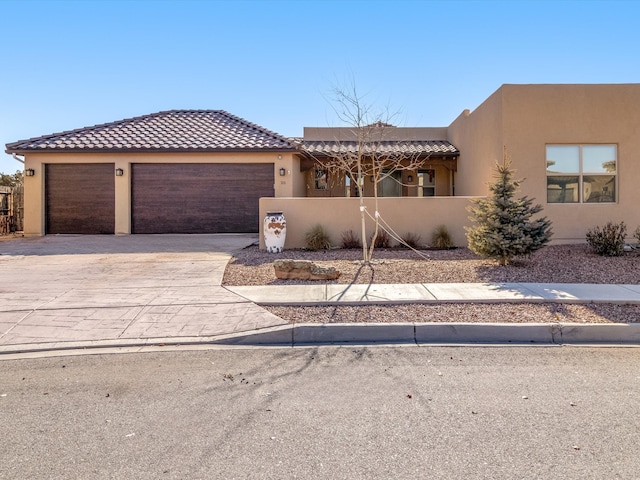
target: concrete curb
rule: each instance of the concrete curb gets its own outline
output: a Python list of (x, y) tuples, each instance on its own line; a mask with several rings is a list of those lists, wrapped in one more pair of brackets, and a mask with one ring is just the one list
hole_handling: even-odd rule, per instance
[(258, 331), (236, 334), (216, 340), (212, 343), (239, 345), (281, 345), (296, 346), (326, 344), (416, 344), (420, 345), (439, 344), (546, 344), (550, 345), (573, 344), (611, 344), (640, 345), (640, 324), (581, 324), (559, 323), (525, 324), (497, 323), (377, 323), (355, 324), (346, 323), (326, 324), (305, 323), (294, 325), (286, 325)]
[(486, 345), (611, 345), (640, 346), (640, 323), (628, 324), (573, 324), (569, 323), (525, 324), (461, 323), (375, 323), (357, 324), (349, 323), (321, 324), (306, 323), (294, 325), (285, 325), (220, 336), (105, 340), (81, 342), (62, 342), (0, 346), (0, 359), (19, 356), (37, 356), (47, 354), (74, 354), (119, 353), (135, 351), (161, 351), (171, 347), (203, 347), (210, 346), (247, 347), (331, 345), (365, 344), (376, 345), (410, 344), (419, 345), (467, 344)]

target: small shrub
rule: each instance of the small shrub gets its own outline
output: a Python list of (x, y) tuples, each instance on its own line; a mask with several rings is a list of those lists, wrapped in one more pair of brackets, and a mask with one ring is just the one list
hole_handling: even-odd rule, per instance
[(634, 234), (635, 239), (640, 243), (640, 226), (638, 226), (635, 231)]
[(343, 249), (357, 249), (362, 248), (362, 244), (357, 234), (353, 230), (349, 230), (342, 233), (342, 242), (341, 244)]
[(329, 237), (322, 226), (318, 224), (309, 230), (305, 235), (305, 240), (307, 249), (312, 250), (327, 250), (331, 248), (331, 242)]
[(375, 239), (374, 246), (376, 248), (389, 248), (391, 245), (391, 239), (388, 233), (384, 230), (380, 229)]
[(588, 243), (597, 254), (607, 256), (619, 256), (623, 254), (623, 248), (626, 235), (626, 226), (624, 222), (618, 223), (609, 222), (602, 227), (597, 226), (587, 231), (586, 235), (586, 239)]
[(445, 225), (440, 225), (433, 231), (431, 241), (431, 246), (435, 248), (444, 249), (448, 249), (452, 248), (453, 244), (451, 237)]
[(404, 244), (400, 244), (400, 246), (416, 249), (420, 247), (421, 240), (421, 236), (417, 234), (411, 232), (407, 232), (402, 238), (404, 242)]

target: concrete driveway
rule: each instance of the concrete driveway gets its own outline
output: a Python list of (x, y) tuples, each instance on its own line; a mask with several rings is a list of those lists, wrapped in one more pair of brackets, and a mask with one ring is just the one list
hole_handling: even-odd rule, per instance
[(257, 235), (142, 235), (120, 236), (74, 236), (68, 235), (0, 240), (0, 352), (44, 348), (67, 348), (74, 345), (129, 345), (161, 342), (169, 338), (199, 339), (280, 325), (288, 323), (254, 304), (220, 286), (225, 267), (233, 251), (249, 245), (257, 240)]

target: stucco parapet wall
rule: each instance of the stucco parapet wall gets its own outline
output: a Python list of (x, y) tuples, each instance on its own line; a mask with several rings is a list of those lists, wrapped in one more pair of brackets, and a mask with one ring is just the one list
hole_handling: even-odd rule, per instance
[[(319, 223), (328, 234), (334, 247), (340, 246), (342, 233), (352, 229), (360, 237), (361, 225), (360, 198), (355, 197), (305, 198), (290, 197), (286, 198), (260, 198), (260, 219), (269, 211), (280, 211), (284, 213), (287, 224), (287, 234), (284, 249), (306, 248), (305, 233)], [(408, 233), (419, 235), (425, 244), (429, 242), (433, 232), (438, 226), (443, 225), (447, 228), (455, 246), (467, 246), (464, 227), (471, 225), (467, 208), (475, 197), (416, 197), (378, 198), (378, 210), (381, 218), (397, 233), (402, 236)], [(367, 237), (373, 232), (375, 211), (375, 198), (364, 197)], [(260, 248), (265, 249), (263, 226), (261, 221), (260, 226)]]
[[(400, 127), (388, 126), (383, 128), (377, 129), (378, 136), (374, 133), (371, 137), (378, 140), (391, 141), (430, 140), (448, 140), (447, 131), (447, 127)], [(303, 141), (352, 141), (356, 139), (356, 135), (357, 129), (348, 127), (304, 127), (303, 134)]]

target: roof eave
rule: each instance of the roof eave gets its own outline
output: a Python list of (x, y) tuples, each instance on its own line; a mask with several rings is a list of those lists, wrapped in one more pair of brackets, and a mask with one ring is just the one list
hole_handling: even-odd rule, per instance
[[(407, 154), (407, 156), (422, 158), (439, 157), (459, 157), (460, 153), (458, 150), (454, 152), (423, 152), (419, 153)], [(335, 153), (325, 152), (309, 152), (305, 150), (300, 150), (300, 153), (302, 153), (309, 158), (329, 158), (344, 155), (348, 152)], [(364, 158), (368, 156), (367, 154), (363, 154)]]
[(288, 147), (282, 148), (276, 147), (254, 148), (193, 148), (177, 149), (173, 148), (169, 149), (133, 148), (111, 148), (107, 149), (71, 148), (39, 149), (15, 149), (9, 148), (5, 149), (5, 153), (10, 154), (26, 155), (36, 153), (44, 153), (48, 154), (61, 153), (157, 153), (236, 153), (249, 152), (253, 153), (266, 152), (281, 152), (285, 153), (298, 152), (299, 150), (293, 147)]

